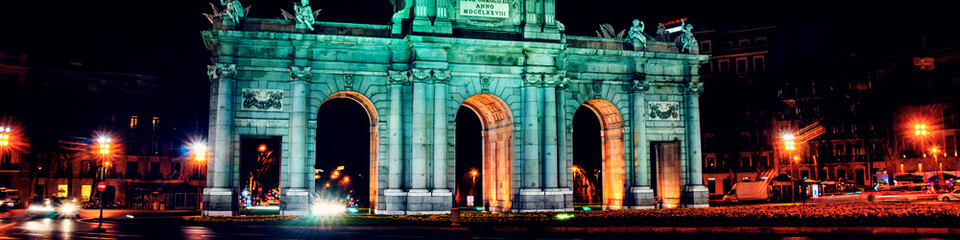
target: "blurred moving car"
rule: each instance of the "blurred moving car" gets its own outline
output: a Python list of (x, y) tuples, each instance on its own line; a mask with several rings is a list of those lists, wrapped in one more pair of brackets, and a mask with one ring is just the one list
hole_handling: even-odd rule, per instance
[(10, 209), (18, 207), (20, 203), (20, 200), (18, 196), (18, 190), (14, 189), (0, 188), (0, 212), (6, 211)]
[(958, 190), (954, 190), (951, 192), (942, 194), (937, 198), (940, 199), (942, 201), (951, 201), (960, 200), (960, 189), (956, 189)]
[(768, 182), (764, 181), (759, 181), (757, 182), (740, 182), (735, 184), (729, 192), (723, 197), (723, 201), (729, 201), (733, 202), (744, 201), (750, 201), (769, 200), (771, 193), (771, 188)]
[(27, 216), (30, 218), (79, 218), (80, 208), (75, 199), (52, 198), (42, 199), (42, 202), (38, 201), (33, 201), (27, 208)]

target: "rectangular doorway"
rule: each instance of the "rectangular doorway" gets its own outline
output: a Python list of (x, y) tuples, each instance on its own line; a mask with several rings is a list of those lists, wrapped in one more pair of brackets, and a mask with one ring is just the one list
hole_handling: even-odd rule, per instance
[(653, 165), (655, 193), (663, 208), (674, 208), (679, 206), (682, 189), (682, 185), (681, 178), (682, 170), (680, 154), (680, 143), (675, 141), (670, 142), (651, 142), (651, 157)]
[(264, 137), (242, 136), (240, 142), (239, 191), (239, 204), (242, 214), (279, 214), (281, 184), (281, 137)]

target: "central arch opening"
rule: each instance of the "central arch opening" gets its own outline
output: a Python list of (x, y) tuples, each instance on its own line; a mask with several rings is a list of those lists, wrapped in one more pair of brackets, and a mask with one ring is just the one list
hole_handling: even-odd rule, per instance
[(619, 111), (614, 105), (607, 101), (599, 99), (587, 100), (574, 114), (573, 127), (573, 152), (574, 156), (572, 169), (574, 184), (574, 205), (595, 205), (602, 204), (604, 209), (621, 209), (623, 200), (625, 171), (623, 139), (623, 121)]
[[(509, 212), (512, 206), (513, 144), (513, 128), (512, 113), (504, 101), (491, 94), (478, 94), (465, 99), (457, 116), (457, 150), (456, 154), (457, 184), (457, 200), (465, 205), (470, 189), (461, 186), (470, 186), (474, 188), (474, 194), (482, 194), (482, 200), (475, 200), (474, 204), (483, 204), (485, 210), (495, 212)], [(472, 173), (474, 167), (477, 173)]]
[(317, 123), (316, 148), (316, 160), (314, 173), (315, 199), (329, 202), (340, 202), (349, 207), (354, 207), (360, 212), (372, 211), (375, 207), (376, 199), (376, 122), (376, 113), (371, 102), (359, 93), (346, 91), (333, 94), (322, 103), (318, 112)]

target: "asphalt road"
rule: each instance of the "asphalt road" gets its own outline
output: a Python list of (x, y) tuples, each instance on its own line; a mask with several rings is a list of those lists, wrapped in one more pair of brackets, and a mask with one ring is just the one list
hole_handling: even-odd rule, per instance
[[(658, 240), (703, 239), (717, 240), (736, 239), (782, 240), (857, 239), (940, 239), (936, 238), (913, 236), (840, 235), (832, 234), (816, 235), (728, 234), (658, 234), (614, 233), (561, 233), (470, 231), (410, 230), (368, 231), (346, 230), (322, 226), (260, 226), (238, 225), (199, 226), (128, 224), (103, 224), (106, 233), (94, 233), (97, 223), (72, 219), (27, 218), (22, 210), (0, 214), (0, 239), (198, 239), (334, 239), (338, 240), (361, 239), (426, 239), (430, 240), (453, 239), (487, 239), (491, 240), (506, 239), (532, 240), (563, 239), (643, 239)], [(122, 216), (137, 213), (134, 211), (112, 210), (107, 213), (112, 216)], [(82, 216), (96, 216), (96, 210), (85, 210)]]

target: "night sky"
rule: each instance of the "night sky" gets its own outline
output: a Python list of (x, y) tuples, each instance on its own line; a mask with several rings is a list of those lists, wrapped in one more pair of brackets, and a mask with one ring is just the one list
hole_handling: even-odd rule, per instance
[[(203, 77), (209, 54), (203, 47), (199, 32), (211, 26), (201, 14), (211, 12), (208, 2), (200, 0), (150, 1), (110, 0), (84, 1), (52, 0), (48, 1), (3, 1), (0, 5), (0, 22), (3, 26), (0, 48), (30, 53), (32, 64), (65, 64), (73, 61), (108, 69), (129, 69), (132, 64), (159, 65), (158, 75)], [(856, 4), (833, 1), (711, 1), (705, 2), (683, 1), (617, 1), (605, 0), (591, 1), (557, 0), (557, 18), (567, 26), (567, 34), (593, 36), (598, 24), (611, 23), (617, 29), (627, 28), (630, 20), (637, 18), (646, 21), (648, 33), (653, 34), (657, 23), (685, 17), (696, 27), (778, 24), (808, 24), (826, 29), (842, 50), (885, 52), (919, 49), (924, 36), (928, 49), (955, 43), (956, 18), (946, 3), (912, 2)], [(352, 0), (348, 1), (314, 1), (313, 6), (323, 10), (317, 21), (388, 24), (392, 7), (388, 0)], [(293, 0), (244, 0), (244, 6), (252, 6), (250, 17), (281, 18), (279, 8), (292, 9)]]

